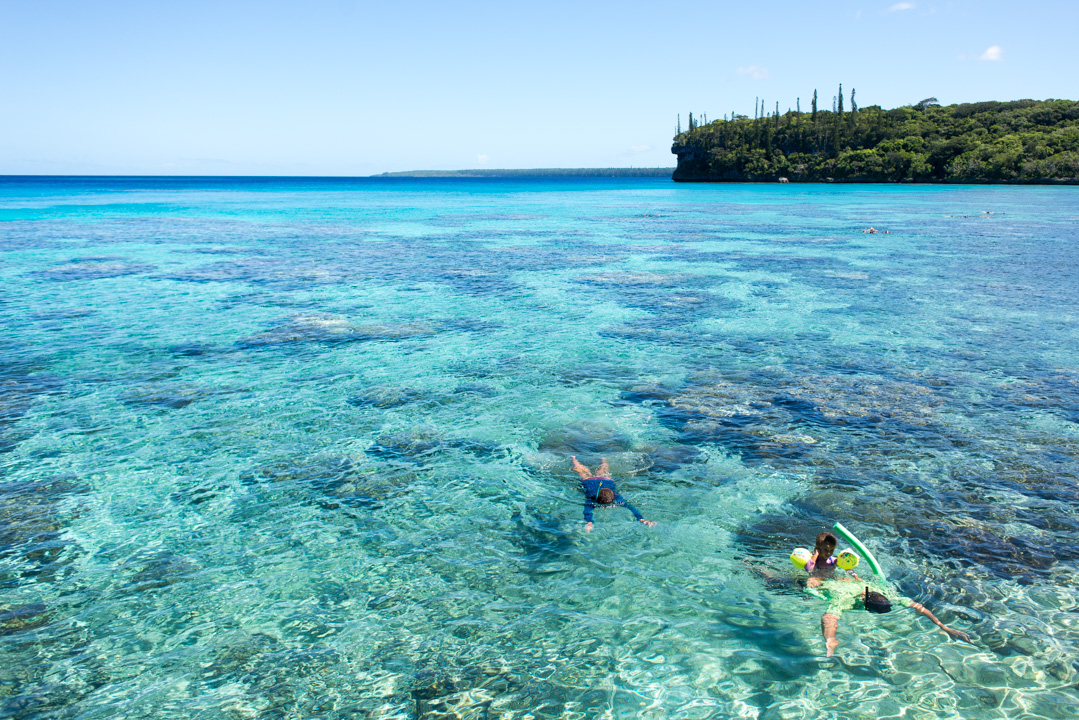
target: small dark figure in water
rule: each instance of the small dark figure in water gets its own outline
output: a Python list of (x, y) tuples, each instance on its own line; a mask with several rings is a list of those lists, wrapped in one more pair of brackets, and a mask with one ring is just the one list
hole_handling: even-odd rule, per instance
[(650, 527), (655, 526), (655, 522), (644, 519), (640, 512), (623, 498), (616, 490), (606, 458), (602, 458), (602, 464), (594, 475), (587, 467), (578, 462), (575, 456), (571, 456), (574, 471), (580, 476), (582, 489), (585, 494), (584, 517), (586, 522), (585, 529), (589, 533), (593, 527), (593, 508), (597, 505), (614, 506), (621, 505), (629, 509), (637, 521)]

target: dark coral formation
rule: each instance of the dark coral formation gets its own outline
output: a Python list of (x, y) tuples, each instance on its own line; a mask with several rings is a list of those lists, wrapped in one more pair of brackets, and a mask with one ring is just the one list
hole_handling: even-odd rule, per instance
[(35, 271), (33, 275), (45, 279), (64, 282), (119, 277), (129, 275), (146, 273), (152, 271), (154, 267), (144, 263), (134, 262), (121, 257), (87, 257), (74, 260), (45, 270)]

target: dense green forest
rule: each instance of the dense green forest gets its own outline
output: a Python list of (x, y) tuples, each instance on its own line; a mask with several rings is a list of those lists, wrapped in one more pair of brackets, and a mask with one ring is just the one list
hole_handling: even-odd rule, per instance
[(382, 173), (377, 177), (491, 177), (502, 178), (525, 177), (670, 177), (673, 170), (670, 166), (663, 168), (551, 168), (529, 169), (500, 169), (442, 170), (423, 170)]
[(1010, 183), (1079, 183), (1079, 102), (1061, 100), (970, 103), (942, 106), (933, 97), (913, 105), (884, 111), (880, 106), (857, 107), (853, 90), (846, 111), (841, 86), (830, 110), (817, 110), (816, 91), (809, 111), (780, 111), (766, 112), (761, 101), (753, 118), (734, 114), (728, 119), (699, 123), (690, 114), (688, 130), (679, 127), (672, 150), (679, 158), (673, 178), (679, 181), (789, 181)]

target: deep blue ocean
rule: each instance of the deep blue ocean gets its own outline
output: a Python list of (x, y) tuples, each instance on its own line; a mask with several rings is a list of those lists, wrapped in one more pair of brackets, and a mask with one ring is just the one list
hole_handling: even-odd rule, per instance
[[(664, 179), (466, 179), (1, 178), (0, 191), (0, 718), (199, 718), (1061, 718), (1079, 716), (1079, 190), (1045, 187), (676, 184)], [(819, 624), (826, 603), (805, 593), (788, 555), (839, 520), (878, 557), (895, 592), (922, 603), (972, 642), (956, 641), (911, 610), (843, 612), (835, 657), (827, 658)], [(598, 508), (589, 534), (571, 454), (593, 470), (606, 457), (621, 494), (657, 525), (645, 528), (624, 508)]]

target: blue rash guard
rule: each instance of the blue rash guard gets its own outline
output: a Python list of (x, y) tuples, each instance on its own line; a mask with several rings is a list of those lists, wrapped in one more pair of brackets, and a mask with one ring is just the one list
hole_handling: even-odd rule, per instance
[(630, 510), (637, 521), (643, 520), (641, 513), (618, 493), (613, 480), (609, 478), (592, 477), (581, 481), (582, 489), (585, 493), (584, 516), (586, 522), (590, 524), (593, 520), (593, 510), (598, 504), (596, 498), (601, 488), (608, 488), (614, 492), (614, 501), (611, 506), (623, 506)]

